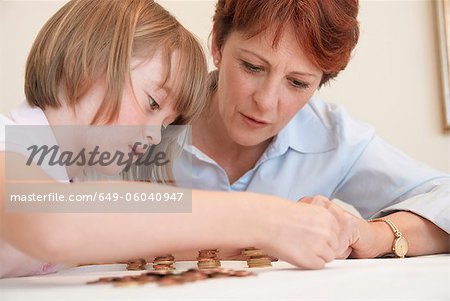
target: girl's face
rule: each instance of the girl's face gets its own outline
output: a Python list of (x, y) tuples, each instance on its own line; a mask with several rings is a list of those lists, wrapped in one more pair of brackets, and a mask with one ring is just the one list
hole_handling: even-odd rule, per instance
[[(86, 150), (93, 150), (98, 145), (98, 152), (110, 152), (112, 157), (117, 151), (123, 153), (127, 156), (131, 152), (135, 161), (149, 146), (160, 142), (162, 128), (173, 122), (177, 116), (174, 107), (176, 102), (174, 96), (178, 87), (173, 79), (178, 69), (178, 53), (174, 52), (171, 58), (171, 77), (164, 83), (168, 69), (167, 64), (163, 58), (163, 53), (160, 49), (149, 59), (132, 58), (131, 63), (130, 81), (124, 87), (118, 117), (114, 124), (106, 126), (92, 126), (85, 138), (83, 143)], [(101, 105), (105, 89), (105, 83), (99, 80), (82, 98), (75, 109), (77, 118), (77, 124), (88, 125)], [(109, 175), (117, 174), (124, 168), (115, 164), (101, 167), (97, 166), (93, 167), (99, 172)]]
[(231, 33), (222, 48), (212, 47), (214, 59), (219, 70), (219, 79), (216, 97), (217, 104), (220, 117), (229, 137), (237, 144), (245, 146), (253, 146), (264, 142), (276, 135), (307, 102), (319, 86), (323, 72), (307, 58), (304, 51), (299, 45), (291, 30), (286, 30), (275, 49), (272, 45), (273, 38), (270, 29), (252, 38), (248, 39), (238, 32)]

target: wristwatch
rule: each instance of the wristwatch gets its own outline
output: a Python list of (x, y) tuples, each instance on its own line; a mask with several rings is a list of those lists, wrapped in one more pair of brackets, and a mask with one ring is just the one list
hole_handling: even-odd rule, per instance
[(392, 250), (393, 254), (385, 254), (388, 255), (394, 255), (395, 257), (404, 258), (408, 251), (408, 243), (406, 239), (391, 220), (384, 218), (375, 218), (377, 219), (372, 219), (368, 221), (371, 222), (376, 222), (381, 221), (387, 223), (393, 231), (396, 238), (394, 240), (392, 246)]

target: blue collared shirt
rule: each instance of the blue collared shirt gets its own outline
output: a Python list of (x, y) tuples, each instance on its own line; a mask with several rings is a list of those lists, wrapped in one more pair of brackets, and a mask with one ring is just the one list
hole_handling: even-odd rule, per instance
[(446, 231), (450, 233), (450, 175), (440, 172), (412, 159), (376, 136), (373, 128), (352, 119), (341, 107), (327, 103), (314, 96), (275, 137), (254, 167), (233, 183), (229, 183), (226, 172), (212, 159), (191, 144), (185, 147), (175, 167), (176, 178), (182, 182), (192, 181), (192, 187), (197, 189), (231, 191), (249, 191), (274, 195), (294, 201), (306, 196), (323, 195), (331, 199), (336, 198), (354, 206), (364, 218), (377, 217), (398, 210), (408, 210), (427, 218)]

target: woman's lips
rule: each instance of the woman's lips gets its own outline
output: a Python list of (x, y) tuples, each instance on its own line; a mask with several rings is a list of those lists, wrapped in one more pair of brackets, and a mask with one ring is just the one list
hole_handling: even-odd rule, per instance
[(259, 128), (265, 127), (266, 126), (270, 124), (269, 122), (258, 119), (256, 119), (252, 117), (246, 115), (242, 113), (240, 113), (246, 123), (252, 127)]

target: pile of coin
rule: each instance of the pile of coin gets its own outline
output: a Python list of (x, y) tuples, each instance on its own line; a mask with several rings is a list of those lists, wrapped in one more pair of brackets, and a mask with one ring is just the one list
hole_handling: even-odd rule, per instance
[(221, 265), (220, 261), (218, 257), (218, 250), (216, 249), (211, 249), (209, 250), (203, 250), (199, 251), (199, 254), (197, 258), (198, 262), (197, 264), (198, 268), (202, 270), (207, 269), (216, 269), (220, 267)]
[(213, 278), (236, 277), (244, 277), (254, 275), (252, 272), (242, 270), (224, 269), (204, 270), (191, 269), (175, 275), (172, 271), (151, 271), (143, 273), (139, 275), (116, 277), (103, 277), (98, 279), (98, 280), (87, 282), (87, 284), (106, 284), (111, 283), (115, 286), (119, 287), (123, 287), (143, 285), (147, 283), (155, 283), (164, 286), (175, 285)]
[(153, 261), (153, 266), (154, 270), (159, 271), (171, 271), (175, 269), (174, 265), (175, 259), (173, 255), (169, 254), (167, 255), (156, 257)]
[(146, 268), (147, 261), (145, 259), (139, 258), (141, 259), (132, 260), (127, 262), (127, 270), (145, 270)]
[(255, 268), (270, 267), (272, 266), (270, 257), (265, 253), (261, 250), (253, 247), (249, 247), (242, 250), (242, 255), (246, 257), (247, 259), (247, 263), (249, 268)]

